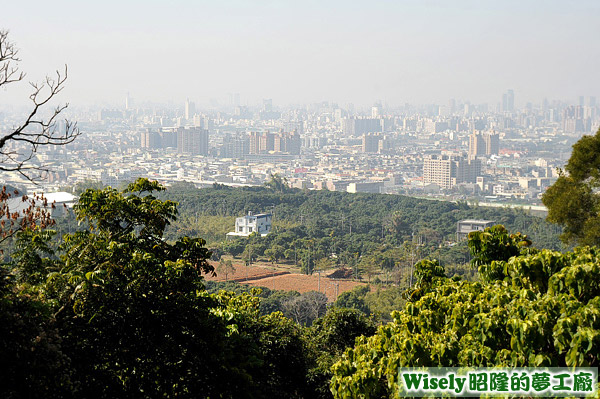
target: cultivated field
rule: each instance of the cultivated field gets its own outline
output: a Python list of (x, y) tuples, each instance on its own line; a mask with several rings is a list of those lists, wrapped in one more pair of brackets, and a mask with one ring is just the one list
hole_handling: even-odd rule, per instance
[[(319, 291), (324, 293), (330, 302), (335, 301), (337, 295), (350, 290), (357, 286), (365, 285), (365, 283), (355, 281), (329, 278), (325, 275), (331, 274), (333, 270), (322, 273), (320, 279), (317, 274), (310, 275), (300, 274), (288, 267), (276, 267), (268, 265), (258, 265), (246, 267), (244, 264), (238, 264), (234, 263), (235, 271), (233, 274), (229, 272), (227, 280), (259, 287), (265, 287), (276, 290), (285, 290), (289, 291), (294, 290), (302, 293), (310, 291)], [(225, 281), (225, 274), (219, 274), (215, 277), (206, 276), (206, 280), (221, 281)], [(216, 269), (218, 262), (211, 262)]]

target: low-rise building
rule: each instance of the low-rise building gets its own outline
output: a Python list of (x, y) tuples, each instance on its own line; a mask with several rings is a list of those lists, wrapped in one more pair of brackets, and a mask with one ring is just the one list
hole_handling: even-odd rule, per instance
[(457, 240), (461, 240), (466, 238), (470, 232), (477, 231), (482, 231), (488, 227), (492, 227), (495, 223), (494, 221), (486, 220), (462, 220), (457, 223)]
[(265, 236), (270, 233), (272, 225), (272, 215), (267, 213), (253, 215), (253, 213), (249, 211), (248, 215), (236, 218), (235, 227), (235, 231), (227, 233), (227, 236), (242, 236), (246, 237), (254, 233), (258, 233), (262, 236)]

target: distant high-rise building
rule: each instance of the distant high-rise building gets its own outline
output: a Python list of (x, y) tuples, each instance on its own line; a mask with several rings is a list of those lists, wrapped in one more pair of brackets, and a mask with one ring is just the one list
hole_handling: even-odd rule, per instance
[(255, 154), (266, 153), (270, 151), (274, 151), (275, 138), (273, 134), (267, 131), (267, 132), (250, 132), (249, 149), (249, 154)]
[(195, 109), (195, 104), (188, 99), (187, 99), (185, 103), (185, 119), (189, 121), (190, 120), (193, 118), (196, 112)]
[(451, 99), (449, 103), (449, 108), (451, 116), (452, 115), (456, 112), (456, 101), (455, 99)]
[(259, 152), (261, 153), (265, 153), (270, 151), (274, 151), (275, 147), (274, 145), (275, 143), (275, 135), (269, 132), (267, 132), (262, 134), (259, 140)]
[(220, 150), (220, 154), (219, 154), (221, 158), (228, 158), (239, 159), (248, 154), (248, 141), (247, 137), (241, 136), (232, 137), (230, 134), (226, 134), (223, 140), (223, 145)]
[(585, 104), (584, 96), (579, 96), (579, 106), (583, 107)]
[(193, 155), (208, 155), (209, 146), (208, 141), (208, 130), (195, 127), (189, 127), (187, 128), (181, 127), (177, 129), (177, 151), (180, 153), (185, 153)]
[(228, 94), (229, 98), (229, 105), (233, 107), (237, 107), (240, 106), (240, 93), (230, 93)]
[(270, 112), (272, 111), (273, 106), (272, 99), (264, 99), (263, 102), (263, 111)]
[(173, 147), (177, 147), (177, 133), (175, 129), (171, 128), (156, 130), (150, 128), (146, 128), (140, 132), (140, 147), (147, 149), (156, 149)]
[(382, 119), (376, 118), (357, 118), (353, 117), (351, 118), (346, 118), (342, 119), (342, 130), (344, 135), (349, 136), (361, 136), (366, 133), (374, 133), (383, 132)]
[(469, 149), (468, 153), (469, 159), (474, 159), (478, 156), (485, 155), (486, 146), (482, 135), (475, 132), (469, 136)]
[(130, 96), (129, 93), (127, 93), (125, 99), (125, 109), (128, 110), (133, 106), (133, 100)]
[(589, 106), (592, 107), (596, 107), (596, 98), (595, 96), (591, 96), (589, 99)]
[(590, 132), (592, 128), (592, 124), (591, 113), (587, 117), (585, 111), (585, 107), (581, 106), (570, 106), (562, 110), (562, 127), (565, 132), (570, 133)]
[(251, 132), (249, 138), (249, 145), (248, 150), (249, 154), (263, 154), (272, 151), (293, 154), (300, 154), (301, 144), (301, 139), (299, 134), (295, 131), (291, 133), (285, 132), (282, 129), (279, 133), (261, 132)]
[(377, 153), (379, 150), (379, 143), (382, 138), (379, 134), (371, 134), (367, 133), (362, 136), (362, 152), (367, 153)]
[(148, 128), (141, 131), (140, 135), (141, 141), (140, 146), (141, 148), (152, 149), (161, 148), (162, 146), (161, 140), (159, 132)]
[(274, 135), (274, 151), (277, 152), (287, 153), (296, 155), (300, 154), (301, 146), (301, 139), (299, 134), (295, 131), (288, 133), (282, 130)]
[(465, 182), (468, 183), (475, 183), (477, 178), (481, 173), (481, 162), (476, 159), (467, 160), (462, 157), (443, 155), (429, 155), (424, 158), (424, 163), (423, 176), (425, 184), (436, 184), (442, 188), (447, 189), (453, 188), (456, 184)]
[(502, 101), (502, 111), (505, 112), (513, 112), (514, 110), (514, 92), (512, 89), (508, 89), (506, 93), (503, 94)]
[(469, 137), (469, 150), (468, 155), (469, 159), (474, 159), (479, 156), (490, 155), (494, 155), (498, 154), (499, 150), (499, 135), (495, 133), (485, 133), (481, 134), (477, 132), (473, 132)]
[(260, 137), (261, 133), (257, 132), (251, 132), (249, 135), (249, 154), (259, 154), (260, 152)]
[(377, 118), (381, 117), (382, 113), (382, 108), (381, 104), (377, 104), (373, 106), (371, 110), (371, 118)]
[(491, 133), (485, 133), (484, 135), (484, 139), (486, 147), (486, 155), (497, 155), (499, 152), (499, 134)]

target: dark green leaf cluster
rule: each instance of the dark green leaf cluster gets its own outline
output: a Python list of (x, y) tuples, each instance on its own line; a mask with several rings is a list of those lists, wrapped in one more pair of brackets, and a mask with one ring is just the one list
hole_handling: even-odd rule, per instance
[(110, 188), (84, 191), (75, 210), (78, 219), (87, 221), (91, 229), (65, 235), (58, 250), (49, 244), (52, 233), (45, 231), (27, 231), (20, 234), (12, 263), (0, 268), (0, 317), (2, 332), (0, 360), (4, 373), (0, 393), (1, 397), (172, 398), (233, 398), (310, 397), (311, 387), (306, 383), (311, 361), (302, 327), (279, 313), (261, 314), (258, 294), (208, 293), (201, 274), (213, 272), (213, 267), (207, 261), (211, 255), (202, 240), (183, 237), (170, 244), (162, 238), (165, 227), (176, 219), (177, 211), (174, 202), (160, 200), (152, 195), (162, 186), (146, 180), (140, 180), (121, 191)]
[[(521, 210), (494, 208), (470, 207), (466, 204), (424, 200), (396, 195), (391, 195), (299, 190), (293, 189), (281, 190), (263, 187), (235, 188), (222, 186), (203, 189), (178, 185), (160, 195), (179, 201), (182, 218), (167, 229), (167, 237), (174, 239), (183, 234), (201, 235), (209, 241), (209, 247), (218, 249), (219, 253), (240, 257), (247, 262), (264, 261), (292, 263), (305, 273), (311, 274), (323, 267), (344, 267), (351, 270), (354, 278), (409, 286), (413, 265), (421, 258), (437, 259), (452, 272), (473, 278), (472, 270), (459, 267), (469, 262), (468, 251), (461, 244), (452, 246), (447, 243), (456, 240), (456, 222), (463, 219), (481, 219), (494, 220), (507, 226), (511, 229), (524, 231), (542, 247), (560, 249), (559, 228)], [(245, 214), (249, 211), (274, 213), (274, 229), (268, 236), (225, 240), (225, 234), (233, 229), (235, 217)]]
[[(429, 271), (425, 274), (433, 277), (426, 289), (402, 310), (392, 314), (394, 321), (380, 327), (374, 336), (359, 339), (355, 348), (346, 351), (341, 360), (333, 366), (332, 389), (335, 397), (396, 397), (398, 388), (398, 367), (436, 366), (445, 367), (486, 366), (534, 367), (541, 366), (598, 366), (600, 349), (600, 251), (596, 248), (577, 248), (572, 252), (563, 253), (546, 250), (523, 250), (523, 236), (508, 236), (506, 230), (498, 227), (472, 237), (471, 247), (478, 258), (480, 267), (488, 276), (481, 282), (471, 282), (445, 278), (433, 263), (422, 266)], [(500, 257), (494, 260), (492, 254), (496, 254)]]
[(596, 134), (592, 136), (584, 136), (575, 144), (570, 159), (565, 167), (566, 173), (562, 170), (557, 180), (544, 194), (542, 200), (549, 210), (548, 220), (563, 226), (564, 231), (561, 237), (566, 243), (577, 243), (581, 245), (600, 245), (600, 196), (598, 192), (600, 185), (600, 129)]

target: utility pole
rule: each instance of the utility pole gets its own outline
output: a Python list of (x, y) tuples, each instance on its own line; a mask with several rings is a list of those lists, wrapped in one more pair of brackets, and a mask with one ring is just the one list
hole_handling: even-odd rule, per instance
[(321, 272), (320, 270), (316, 273), (318, 273), (318, 292), (320, 292), (320, 276)]
[(308, 254), (307, 271), (307, 275), (312, 273), (308, 273), (311, 271), (310, 263), (311, 257), (311, 253), (310, 248), (309, 246)]
[(413, 277), (414, 263), (414, 231), (412, 232), (411, 251), (411, 266), (410, 271), (409, 288), (412, 288)]
[(249, 266), (251, 265), (252, 259), (252, 247), (250, 244), (249, 257), (248, 262), (246, 268), (246, 281), (248, 281), (249, 273)]
[[(271, 207), (271, 224), (273, 227), (274, 221), (274, 213), (275, 215), (274, 208), (275, 207), (273, 204)], [(273, 229), (274, 231), (274, 228)]]

